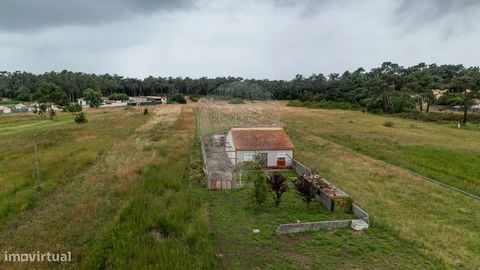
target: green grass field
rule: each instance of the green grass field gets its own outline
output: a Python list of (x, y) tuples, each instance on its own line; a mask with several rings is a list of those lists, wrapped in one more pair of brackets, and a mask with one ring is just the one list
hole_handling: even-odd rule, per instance
[[(215, 257), (207, 251), (212, 248), (209, 238), (208, 215), (207, 206), (189, 191), (189, 168), (194, 127), (191, 108), (182, 108), (177, 105), (154, 108), (148, 116), (144, 116), (141, 109), (120, 109), (87, 113), (89, 122), (83, 125), (76, 125), (70, 116), (60, 116), (57, 121), (46, 122), (43, 129), (27, 129), (23, 120), (19, 121), (16, 136), (7, 135), (0, 137), (2, 144), (1, 153), (3, 158), (0, 178), (1, 182), (9, 191), (2, 193), (2, 213), (2, 226), (0, 232), (0, 249), (11, 252), (29, 252), (38, 250), (45, 252), (72, 252), (73, 262), (60, 264), (50, 263), (29, 264), (36, 269), (106, 269), (142, 269), (146, 268), (189, 269), (208, 269), (214, 267)], [(39, 148), (42, 179), (42, 191), (38, 196), (35, 192), (30, 141), (40, 131)], [(0, 262), (0, 268), (23, 268), (24, 264)], [(11, 158), (15, 155), (27, 158)], [(62, 117), (71, 118), (64, 121)]]
[[(291, 235), (276, 235), (275, 231), (279, 224), (289, 223), (327, 220), (346, 219), (353, 218), (347, 215), (332, 214), (319, 204), (313, 204), (307, 208), (292, 189), (287, 192), (284, 199), (279, 208), (275, 208), (272, 200), (263, 206), (259, 207), (251, 203), (249, 190), (213, 191), (207, 196), (211, 209), (212, 226), (215, 237), (215, 251), (222, 256), (219, 265), (220, 269), (299, 269), (343, 269), (354, 266), (359, 269), (386, 268), (415, 269), (432, 269), (438, 267), (442, 268), (444, 264), (428, 257), (414, 245), (402, 239), (391, 230), (380, 226), (370, 229), (366, 232), (354, 232), (350, 229), (339, 229), (332, 231), (325, 231), (310, 233), (299, 233)], [(253, 229), (260, 229), (258, 234), (253, 233)]]
[[(191, 105), (166, 105), (152, 108), (149, 115), (143, 115), (143, 109), (87, 110), (88, 124), (76, 125), (71, 114), (59, 114), (54, 121), (39, 119), (29, 113), (18, 117), (0, 116), (0, 251), (27, 253), (33, 251), (72, 252), (74, 262), (20, 264), (0, 262), (1, 269), (118, 269), (449, 269), (476, 269), (480, 264), (480, 202), (441, 187), (414, 175), (376, 160), (380, 159), (474, 192), (478, 191), (477, 167), (480, 131), (455, 129), (447, 125), (431, 124), (346, 111), (281, 107), (286, 127), (296, 146), (296, 158), (317, 170), (333, 183), (350, 194), (359, 205), (370, 213), (372, 225), (366, 232), (354, 232), (350, 229), (343, 229), (278, 236), (274, 232), (280, 223), (348, 218), (351, 216), (330, 213), (318, 205), (307, 207), (293, 190), (287, 192), (279, 208), (275, 208), (271, 198), (262, 206), (253, 206), (249, 190), (209, 191), (204, 188), (199, 146), (195, 134), (195, 120)], [(35, 193), (34, 137), (38, 143), (42, 184), (41, 194)], [(389, 119), (395, 123), (392, 128), (382, 124)], [(252, 233), (257, 227), (261, 233)]]
[(314, 110), (302, 108), (285, 108), (284, 112), (287, 128), (296, 146), (297, 158), (316, 169), (323, 175), (352, 196), (354, 200), (367, 210), (372, 216), (373, 224), (395, 231), (401, 238), (414, 243), (421, 250), (430, 256), (445, 261), (449, 267), (475, 269), (480, 265), (480, 202), (430, 182), (424, 179), (376, 160), (381, 159), (391, 162), (401, 167), (414, 170), (423, 175), (436, 176), (445, 183), (474, 192), (478, 191), (478, 151), (480, 147), (480, 131), (460, 130), (445, 125), (420, 123), (412, 120), (394, 119), (395, 125), (391, 128), (382, 126), (390, 118), (357, 112), (333, 110)]
[[(306, 131), (298, 136), (306, 137), (313, 135), (331, 141), (371, 157), (388, 162), (474, 194), (480, 195), (480, 142), (480, 130), (457, 129), (454, 124), (444, 124), (426, 123), (410, 120), (361, 113), (353, 111), (291, 109), (290, 111), (302, 112), (300, 117), (296, 114), (288, 119), (288, 123), (292, 125), (291, 133), (295, 133), (298, 129)], [(393, 122), (393, 127), (383, 126), (386, 121)]]

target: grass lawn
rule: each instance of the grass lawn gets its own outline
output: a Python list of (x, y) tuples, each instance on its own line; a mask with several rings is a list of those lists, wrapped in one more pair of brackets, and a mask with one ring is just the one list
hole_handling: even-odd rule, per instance
[[(348, 228), (331, 231), (324, 231), (283, 235), (276, 235), (276, 230), (279, 224), (288, 223), (329, 220), (353, 218), (349, 215), (331, 213), (319, 203), (312, 203), (309, 208), (294, 191), (290, 190), (284, 194), (284, 198), (279, 208), (275, 207), (272, 198), (264, 206), (257, 206), (251, 202), (250, 190), (246, 189), (236, 190), (210, 191), (207, 196), (210, 206), (212, 227), (215, 238), (215, 252), (220, 258), (219, 268), (224, 269), (343, 269), (350, 267), (361, 269), (370, 268), (389, 268), (412, 269), (442, 267), (442, 262), (435, 262), (423, 255), (416, 246), (401, 239), (393, 232), (381, 227), (374, 227), (365, 232), (355, 232)], [(253, 233), (253, 229), (259, 229), (261, 233)]]
[[(414, 175), (377, 161), (369, 157), (382, 158), (392, 161), (396, 160), (404, 162), (398, 165), (410, 168), (414, 163), (431, 173), (435, 172), (442, 176), (443, 181), (461, 187), (470, 187), (470, 192), (476, 189), (479, 178), (475, 178), (479, 168), (478, 163), (458, 164), (460, 160), (450, 159), (449, 153), (453, 152), (465, 154), (465, 159), (476, 160), (480, 147), (479, 132), (455, 129), (436, 124), (428, 124), (407, 120), (395, 119), (393, 129), (381, 125), (389, 118), (347, 111), (299, 109), (284, 108), (287, 127), (296, 147), (296, 157), (307, 165), (315, 168), (334, 184), (351, 195), (354, 200), (371, 215), (374, 227), (384, 227), (397, 233), (399, 237), (414, 244), (423, 252), (434, 258), (445, 261), (449, 267), (475, 269), (480, 265), (480, 202), (432, 183)], [(432, 157), (442, 152), (450, 163), (442, 163), (446, 159)], [(424, 154), (418, 151), (410, 152), (406, 149), (431, 149)], [(357, 145), (358, 149), (351, 145), (350, 139)], [(462, 180), (463, 175), (473, 182)], [(430, 157), (427, 153), (436, 153)], [(369, 152), (360, 149), (371, 149)], [(446, 179), (457, 179), (452, 182)]]

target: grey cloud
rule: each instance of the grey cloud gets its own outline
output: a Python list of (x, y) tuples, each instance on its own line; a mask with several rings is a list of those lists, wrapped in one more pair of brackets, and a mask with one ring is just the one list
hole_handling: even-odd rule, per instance
[(277, 7), (300, 7), (302, 11), (301, 14), (303, 16), (308, 16), (306, 17), (318, 15), (320, 14), (322, 10), (326, 9), (329, 5), (333, 4), (336, 1), (330, 0), (273, 0), (273, 5)]
[(477, 0), (454, 0), (456, 1), (448, 0), (425, 0), (421, 1), (415, 0), (403, 0), (399, 6), (397, 10), (401, 13), (414, 13), (418, 6), (424, 4), (428, 7), (428, 13), (422, 11), (422, 14), (430, 18), (434, 17), (441, 16), (453, 13), (460, 13), (463, 11), (474, 8), (480, 8), (480, 2)]
[[(68, 69), (75, 71), (102, 73), (115, 73), (131, 77), (160, 76), (182, 76), (199, 77), (232, 76), (289, 79), (298, 74), (342, 72), (347, 69), (354, 70), (360, 66), (368, 70), (386, 61), (396, 62), (404, 66), (412, 65), (422, 62), (443, 64), (461, 63), (467, 66), (480, 63), (477, 45), (480, 41), (480, 30), (473, 22), (480, 14), (477, 1), (390, 0), (193, 0), (169, 1), (85, 0), (81, 1), (63, 0), (3, 0), (0, 5), (0, 70), (24, 70), (40, 73), (47, 71)], [(445, 40), (442, 35), (454, 37)]]
[(467, 33), (472, 27), (476, 27), (476, 19), (480, 12), (480, 1), (476, 0), (425, 0), (421, 1), (411, 0), (402, 0), (395, 10), (395, 14), (396, 24), (404, 26), (409, 31), (431, 27), (443, 27), (442, 32), (444, 36), (448, 37), (452, 35)]
[(37, 30), (51, 27), (55, 27), (69, 25), (97, 25), (114, 21), (123, 20), (135, 16), (142, 15), (146, 15), (163, 10), (171, 10), (188, 8), (195, 5), (196, 0), (84, 0), (80, 1), (76, 0), (5, 0), (1, 2), (0, 13), (0, 31), (16, 32), (21, 31)]

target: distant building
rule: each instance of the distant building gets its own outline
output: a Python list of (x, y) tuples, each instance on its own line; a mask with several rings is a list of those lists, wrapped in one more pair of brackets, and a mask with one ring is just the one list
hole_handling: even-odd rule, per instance
[(78, 97), (77, 102), (80, 106), (84, 107), (88, 106), (88, 102), (83, 98), (79, 98)]
[(230, 129), (225, 140), (225, 147), (227, 154), (233, 165), (246, 161), (252, 161), (257, 155), (261, 158), (263, 168), (286, 168), (291, 167), (294, 151), (294, 145), (283, 128), (279, 127), (235, 127)]
[(7, 114), (11, 113), (11, 108), (6, 106), (0, 106), (0, 114)]
[(149, 105), (166, 104), (167, 102), (167, 97), (165, 96), (140, 96), (136, 97), (132, 97), (128, 102), (128, 106), (140, 106)]
[(20, 103), (18, 104), (16, 104), (13, 109), (13, 112), (17, 113), (28, 112), (32, 111), (32, 109), (24, 104)]
[(448, 89), (443, 89), (445, 90), (439, 89), (433, 89), (432, 92), (435, 98), (436, 99), (437, 99), (441, 97), (448, 92)]

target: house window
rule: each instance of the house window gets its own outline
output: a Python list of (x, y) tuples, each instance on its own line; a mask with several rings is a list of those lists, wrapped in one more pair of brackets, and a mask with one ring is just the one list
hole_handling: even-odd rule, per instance
[(245, 152), (244, 155), (244, 161), (252, 161), (254, 157), (254, 153), (252, 152)]
[(286, 159), (286, 153), (278, 153), (277, 156), (277, 160), (280, 160), (285, 161)]

